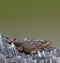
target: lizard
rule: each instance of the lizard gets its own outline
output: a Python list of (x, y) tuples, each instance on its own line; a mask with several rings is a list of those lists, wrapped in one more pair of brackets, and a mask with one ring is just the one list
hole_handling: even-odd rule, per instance
[(16, 38), (15, 38), (9, 43), (15, 43), (13, 44), (17, 47), (16, 48), (19, 52), (23, 52), (23, 51), (28, 53), (32, 55), (36, 53), (37, 53), (38, 50), (41, 51), (46, 47), (50, 45), (52, 42), (48, 40), (44, 40), (38, 44), (38, 41), (36, 45), (34, 43), (36, 42), (33, 40), (28, 41), (30, 42), (23, 43), (25, 42), (20, 42), (16, 41)]

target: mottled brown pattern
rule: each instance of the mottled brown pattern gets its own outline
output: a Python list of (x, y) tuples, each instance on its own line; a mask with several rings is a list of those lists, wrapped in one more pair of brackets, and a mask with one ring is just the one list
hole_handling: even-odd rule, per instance
[[(52, 42), (48, 40), (41, 41), (39, 42), (37, 41), (31, 40), (28, 42), (18, 42), (15, 37), (12, 42), (11, 40), (11, 43), (15, 43), (13, 44), (17, 47), (16, 48), (19, 52), (23, 52), (23, 51), (31, 54), (35, 54), (38, 50), (41, 51), (46, 47), (50, 45)], [(34, 43), (36, 42), (37, 44)]]

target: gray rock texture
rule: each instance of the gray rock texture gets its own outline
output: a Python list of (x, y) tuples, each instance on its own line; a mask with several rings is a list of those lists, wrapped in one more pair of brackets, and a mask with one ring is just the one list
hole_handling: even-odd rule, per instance
[[(28, 54), (24, 52), (18, 52), (17, 49), (16, 49), (14, 44), (9, 45), (11, 44), (8, 43), (11, 41), (11, 38), (2, 34), (0, 34), (0, 63), (60, 63), (60, 49), (55, 47), (51, 46), (46, 47), (42, 52), (38, 51), (37, 52), (36, 54), (32, 55)], [(26, 39), (24, 39), (19, 41), (23, 42), (27, 42), (30, 40)], [(34, 40), (36, 41), (35, 44), (39, 44), (36, 42), (40, 42), (40, 40)]]

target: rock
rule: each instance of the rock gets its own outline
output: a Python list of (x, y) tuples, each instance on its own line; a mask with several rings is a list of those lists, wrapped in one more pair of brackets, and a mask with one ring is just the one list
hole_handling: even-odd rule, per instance
[(56, 59), (56, 63), (60, 63), (60, 57), (57, 57)]
[[(60, 63), (60, 49), (52, 46), (49, 46), (45, 48), (44, 49), (41, 53), (38, 49), (38, 52), (36, 54), (32, 55), (28, 54), (24, 52), (18, 52), (18, 51), (13, 43), (11, 44), (8, 43), (12, 40), (9, 36), (6, 36), (2, 34), (0, 34), (0, 63)], [(17, 40), (23, 42), (25, 43), (25, 46), (27, 41), (28, 43), (29, 39), (26, 38), (22, 40)], [(36, 45), (37, 44), (38, 45), (37, 41), (38, 42), (40, 43), (40, 40), (33, 40), (36, 42), (32, 42)], [(43, 41), (42, 39), (41, 42)], [(29, 47), (29, 46), (28, 45), (28, 47)]]
[(0, 63), (6, 63), (7, 62), (5, 56), (4, 58), (3, 54), (0, 54)]

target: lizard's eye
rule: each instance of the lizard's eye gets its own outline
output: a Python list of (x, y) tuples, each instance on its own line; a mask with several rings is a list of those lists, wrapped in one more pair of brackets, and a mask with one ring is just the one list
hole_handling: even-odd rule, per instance
[(45, 43), (47, 43), (46, 40)]
[(43, 44), (44, 44), (48, 42), (44, 41)]

